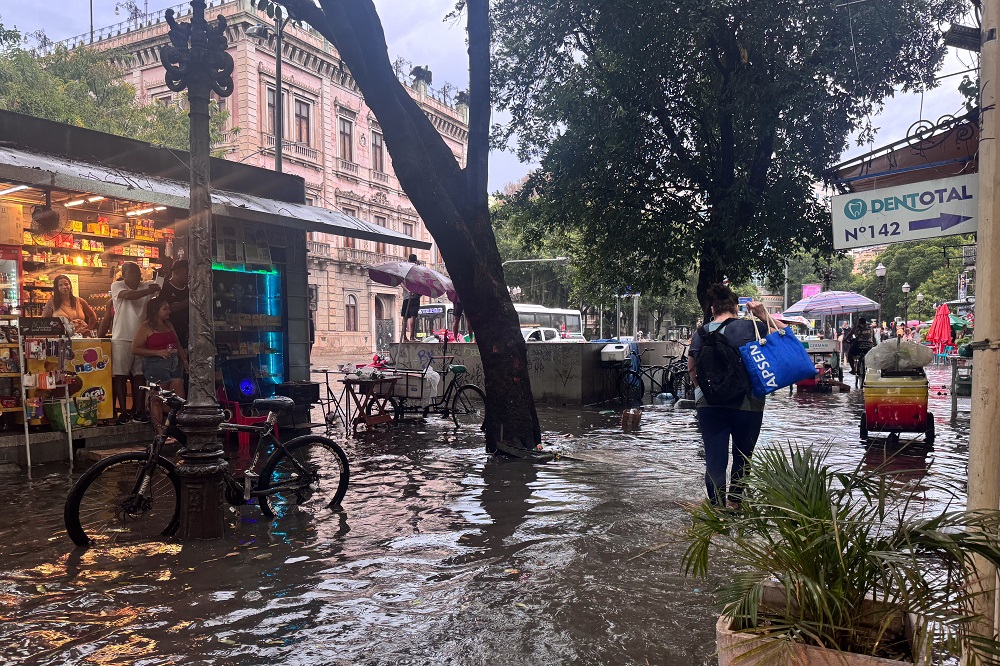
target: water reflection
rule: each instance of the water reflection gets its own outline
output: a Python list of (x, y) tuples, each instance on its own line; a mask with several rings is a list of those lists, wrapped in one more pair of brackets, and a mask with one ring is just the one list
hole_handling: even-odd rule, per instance
[[(623, 434), (620, 413), (538, 407), (547, 439), (568, 453), (565, 459), (539, 466), (485, 458), (479, 438), (456, 433), (444, 420), (413, 421), (389, 433), (343, 440), (352, 465), (352, 483), (342, 512), (322, 521), (304, 519), (265, 520), (255, 506), (229, 514), (227, 539), (203, 543), (155, 542), (73, 552), (62, 528), (62, 503), (73, 477), (65, 466), (37, 467), (29, 480), (24, 474), (0, 477), (0, 490), (8, 508), (0, 517), (0, 662), (38, 663), (397, 664), (456, 663), (713, 664), (715, 607), (710, 591), (714, 583), (686, 580), (677, 568), (684, 545), (676, 538), (689, 519), (678, 503), (702, 498), (704, 456), (692, 412), (657, 403), (644, 405), (641, 428)], [(889, 464), (900, 484), (928, 507), (941, 507), (964, 495), (968, 422), (948, 423), (949, 396), (930, 396), (939, 431), (934, 449), (893, 452), (860, 445), (857, 426), (864, 403), (858, 391), (845, 394), (780, 394), (770, 399), (760, 446), (777, 446), (789, 441), (830, 447), (830, 462), (845, 470)], [(724, 562), (712, 574), (730, 575)]]

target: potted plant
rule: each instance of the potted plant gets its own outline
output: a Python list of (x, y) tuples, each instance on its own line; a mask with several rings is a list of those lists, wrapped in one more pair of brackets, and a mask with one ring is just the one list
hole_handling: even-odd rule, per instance
[(997, 663), (1000, 647), (996, 641), (970, 638), (969, 632), (976, 617), (971, 609), (975, 592), (974, 554), (1000, 566), (1000, 511), (944, 511), (929, 513), (914, 491), (883, 468), (867, 469), (862, 464), (849, 473), (836, 472), (826, 461), (826, 452), (792, 445), (785, 449), (767, 448), (756, 453), (740, 507), (732, 510), (707, 504), (690, 507), (693, 520), (683, 561), (686, 573), (706, 577), (710, 559), (721, 558), (736, 568), (717, 590), (724, 609), (717, 625), (719, 664), (848, 664), (929, 663), (931, 654), (956, 655), (971, 644), (970, 663)]

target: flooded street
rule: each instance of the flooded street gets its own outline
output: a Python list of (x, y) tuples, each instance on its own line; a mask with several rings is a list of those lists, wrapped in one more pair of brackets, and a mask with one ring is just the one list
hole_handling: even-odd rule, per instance
[[(344, 441), (353, 472), (344, 512), (323, 522), (288, 519), (267, 523), (254, 505), (232, 512), (228, 538), (213, 542), (159, 542), (109, 549), (74, 550), (63, 529), (62, 510), (68, 488), (81, 471), (55, 465), (3, 472), (0, 478), (0, 663), (72, 664), (715, 664), (713, 582), (685, 579), (679, 565), (684, 546), (675, 536), (688, 522), (678, 503), (702, 500), (704, 463), (693, 411), (655, 402), (644, 406), (641, 430), (623, 434), (619, 406), (539, 409), (547, 443), (568, 457), (542, 465), (487, 459), (478, 436), (458, 435), (444, 420), (410, 421), (391, 431)], [(792, 441), (830, 447), (837, 465), (880, 464), (882, 455), (857, 443), (862, 394), (793, 394), (783, 391), (769, 400), (760, 446)], [(937, 394), (951, 372), (930, 367), (932, 405), (938, 432), (934, 449), (898, 461), (899, 469), (927, 468), (924, 487), (947, 487), (964, 497), (968, 436), (967, 413), (950, 425), (950, 396)], [(945, 493), (933, 489), (926, 494), (932, 507), (948, 501)], [(711, 572), (720, 579), (730, 573), (721, 561)]]

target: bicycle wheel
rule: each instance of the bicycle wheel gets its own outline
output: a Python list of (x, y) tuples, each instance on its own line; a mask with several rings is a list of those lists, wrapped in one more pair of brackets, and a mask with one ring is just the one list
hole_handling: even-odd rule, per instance
[(387, 397), (383, 406), (374, 401), (370, 402), (366, 408), (366, 416), (371, 417), (379, 416), (384, 414), (391, 416), (391, 423), (397, 423), (401, 418), (402, 412), (398, 400), (394, 397)]
[(650, 389), (651, 395), (655, 397), (670, 390), (671, 384), (667, 384), (668, 372), (665, 366), (658, 365), (649, 367), (647, 374), (649, 375), (651, 384)]
[(694, 389), (692, 381), (688, 372), (684, 371), (675, 373), (673, 379), (671, 391), (676, 399), (693, 399), (694, 395)]
[(477, 386), (467, 383), (459, 388), (452, 402), (451, 409), (451, 414), (456, 427), (475, 427), (483, 430), (486, 411), (486, 400), (485, 393)]
[(298, 511), (318, 516), (329, 511), (339, 511), (349, 483), (349, 464), (345, 453), (333, 440), (317, 435), (307, 435), (290, 440), (273, 452), (262, 469), (257, 490), (281, 489), (273, 493), (262, 496), (259, 501), (260, 508), (266, 517), (285, 516), (291, 512)]
[(645, 390), (643, 379), (641, 375), (633, 370), (628, 370), (622, 374), (619, 383), (619, 394), (622, 399), (627, 402), (640, 402), (644, 396)]
[(173, 464), (164, 458), (158, 456), (149, 484), (141, 495), (137, 491), (141, 483), (148, 456), (146, 452), (130, 452), (111, 456), (93, 466), (84, 473), (69, 492), (64, 509), (64, 520), (69, 537), (77, 546), (110, 545), (133, 538), (148, 539), (172, 534), (178, 527), (180, 500), (180, 481)]

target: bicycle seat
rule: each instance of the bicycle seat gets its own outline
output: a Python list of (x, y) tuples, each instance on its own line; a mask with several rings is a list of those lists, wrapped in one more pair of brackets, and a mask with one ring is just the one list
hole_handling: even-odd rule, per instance
[(295, 401), (289, 397), (283, 396), (275, 396), (275, 397), (263, 399), (257, 399), (253, 401), (252, 405), (255, 410), (260, 411), (286, 412), (292, 410), (295, 406)]
[(449, 365), (449, 371), (457, 375), (467, 372), (467, 369), (465, 365), (456, 365), (452, 364), (454, 365)]

